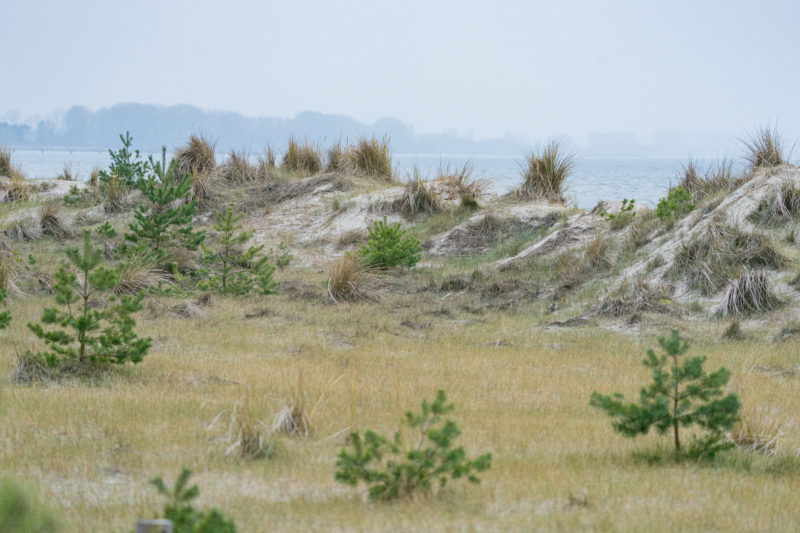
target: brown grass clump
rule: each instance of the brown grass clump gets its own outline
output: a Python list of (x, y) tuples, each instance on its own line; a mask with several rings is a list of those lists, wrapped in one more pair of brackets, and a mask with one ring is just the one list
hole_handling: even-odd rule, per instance
[(33, 218), (29, 217), (24, 219), (13, 222), (4, 232), (11, 240), (22, 241), (31, 241), (36, 240), (42, 237), (42, 229), (39, 221)]
[(176, 161), (175, 166), (176, 175), (181, 176), (190, 174), (194, 172), (201, 174), (212, 172), (216, 168), (215, 151), (215, 143), (211, 142), (203, 136), (199, 136), (192, 134), (186, 145), (176, 149), (175, 154)]
[(66, 228), (61, 219), (61, 204), (54, 200), (49, 200), (41, 205), (39, 214), (40, 226), (42, 234), (58, 238), (66, 238), (72, 233)]
[(391, 180), (393, 175), (392, 168), (392, 159), (391, 152), (387, 138), (378, 139), (374, 137), (361, 137), (356, 143), (348, 149), (347, 154), (350, 167), (356, 172), (367, 176), (380, 177)]
[(312, 175), (318, 173), (322, 168), (322, 160), (317, 149), (306, 141), (301, 146), (294, 138), (290, 138), (287, 149), (283, 156), (281, 163), (281, 168), (285, 170), (296, 172), (302, 172), (308, 175)]
[(456, 166), (452, 170), (449, 164), (439, 166), (435, 180), (444, 182), (455, 188), (461, 199), (462, 205), (467, 207), (476, 205), (478, 199), (484, 196), (491, 182), (487, 179), (479, 179), (474, 176), (475, 170), (475, 166), (471, 161), (467, 161), (460, 167)]
[(760, 202), (756, 209), (748, 216), (748, 220), (757, 224), (768, 227), (776, 227), (786, 223), (800, 219), (800, 190), (797, 186), (790, 182), (785, 182), (773, 196)]
[(397, 211), (407, 218), (413, 218), (420, 215), (430, 215), (443, 212), (445, 210), (440, 200), (425, 180), (423, 180), (415, 168), (415, 176), (406, 182), (402, 196), (391, 203), (392, 210)]
[(746, 148), (745, 159), (750, 166), (751, 171), (763, 167), (775, 167), (787, 162), (787, 157), (781, 136), (776, 127), (771, 126), (767, 126), (759, 129), (742, 141)]
[(331, 146), (327, 151), (327, 160), (325, 170), (328, 172), (346, 172), (348, 168), (348, 160), (346, 151), (342, 144), (341, 140), (339, 140)]
[(126, 207), (127, 201), (128, 189), (124, 182), (117, 176), (111, 176), (109, 179), (101, 181), (99, 185), (99, 190), (103, 199), (104, 209), (106, 213), (115, 213), (123, 211)]
[(227, 428), (223, 436), (212, 439), (224, 443), (226, 447), (225, 456), (236, 456), (245, 460), (252, 460), (270, 456), (274, 453), (275, 443), (269, 440), (265, 424), (256, 417), (250, 403), (249, 394), (241, 401), (236, 401), (233, 408), (230, 412), (224, 411), (220, 412), (211, 423), (207, 431), (212, 435), (218, 423), (228, 418)]
[(528, 199), (538, 199), (556, 203), (563, 204), (565, 200), (564, 196), (565, 182), (574, 169), (575, 159), (573, 154), (565, 154), (559, 142), (553, 141), (543, 148), (541, 152), (531, 150), (525, 157), (525, 161), (521, 164), (522, 170), (523, 183), (516, 191), (517, 196)]
[(776, 455), (780, 438), (783, 434), (782, 430), (786, 419), (779, 417), (776, 413), (761, 409), (742, 412), (739, 420), (732, 429), (729, 436), (738, 447), (746, 451), (772, 456)]
[(739, 320), (734, 319), (726, 329), (723, 333), (722, 338), (727, 340), (731, 340), (738, 341), (745, 340), (746, 336), (742, 330)]
[(89, 180), (88, 182), (91, 187), (97, 187), (98, 185), (99, 175), (102, 169), (98, 166), (94, 166), (89, 175)]
[(247, 155), (243, 152), (239, 152), (232, 150), (222, 169), (222, 175), (225, 180), (231, 182), (238, 184), (243, 184), (250, 183), (258, 179), (258, 168), (250, 163)]
[(735, 174), (733, 161), (724, 159), (709, 166), (704, 172), (700, 171), (696, 162), (690, 158), (682, 171), (682, 178), (679, 185), (692, 195), (696, 202), (701, 202), (708, 198), (714, 197), (721, 194), (729, 194), (745, 182), (747, 178)]
[(678, 316), (682, 314), (679, 308), (672, 304), (670, 294), (664, 287), (651, 285), (645, 281), (640, 279), (630, 286), (623, 286), (620, 290), (618, 296), (609, 298), (602, 303), (596, 310), (597, 313), (616, 317), (625, 316), (630, 316), (646, 312)]
[(301, 370), (298, 374), (296, 385), (293, 391), (292, 396), (285, 406), (275, 417), (273, 421), (272, 431), (281, 432), (291, 436), (297, 436), (308, 437), (312, 432), (311, 416), (318, 405), (318, 401), (309, 412), (306, 402), (306, 393), (303, 387), (303, 373)]
[(369, 275), (362, 265), (360, 260), (354, 254), (346, 253), (342, 258), (335, 263), (331, 271), (327, 285), (327, 299), (332, 302), (337, 303), (345, 301), (354, 301), (366, 298), (364, 291), (364, 285), (368, 279)]
[(77, 181), (77, 174), (71, 165), (65, 164), (60, 174), (55, 178), (57, 179), (67, 181)]
[(112, 290), (113, 294), (134, 294), (149, 288), (172, 284), (172, 280), (164, 270), (160, 268), (158, 259), (145, 251), (130, 256), (124, 261), (120, 262), (117, 268), (118, 282)]
[(0, 249), (0, 290), (7, 289), (10, 291), (19, 292), (19, 290), (16, 284), (19, 278), (21, 270), (19, 262), (16, 256), (11, 251)]
[(22, 181), (24, 178), (19, 168), (12, 164), (11, 150), (6, 146), (0, 146), (0, 176), (4, 176), (9, 178), (13, 181)]
[(739, 316), (770, 311), (778, 307), (781, 302), (773, 293), (766, 275), (763, 271), (747, 271), (736, 279), (731, 280), (723, 296), (719, 309), (722, 316)]
[(782, 268), (786, 263), (786, 259), (772, 247), (766, 236), (760, 233), (748, 233), (715, 219), (708, 226), (706, 230), (698, 234), (685, 244), (677, 251), (673, 265), (668, 272), (672, 280), (685, 280), (691, 289), (698, 290), (705, 295), (717, 294), (732, 279), (737, 278), (744, 273), (745, 268)]
[(607, 267), (609, 263), (607, 258), (608, 242), (605, 238), (602, 233), (598, 231), (596, 234), (594, 239), (588, 243), (584, 249), (584, 257), (589, 267), (595, 270)]

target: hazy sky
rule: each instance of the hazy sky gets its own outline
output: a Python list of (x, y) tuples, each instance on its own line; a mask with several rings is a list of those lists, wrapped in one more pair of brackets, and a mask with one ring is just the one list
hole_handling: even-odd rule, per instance
[(0, 83), (0, 117), (43, 115), (78, 103), (94, 109), (122, 102), (189, 104), (256, 115), (292, 116), (301, 110), (346, 114), (367, 122), (389, 115), (410, 123), (421, 133), (456, 129), (482, 138), (512, 132), (532, 139), (567, 134), (579, 139), (593, 131), (629, 130), (644, 138), (657, 129), (742, 133), (771, 121), (794, 138), (800, 136), (800, 3), (796, 0), (766, 1), (489, 1), (234, 1), (145, 1), (83, 0), (78, 2), (0, 0), (0, 33), (4, 78)]

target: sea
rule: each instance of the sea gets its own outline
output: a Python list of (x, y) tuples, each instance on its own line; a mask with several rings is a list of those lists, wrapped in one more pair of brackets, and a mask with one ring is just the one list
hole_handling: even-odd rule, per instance
[[(601, 200), (608, 201), (634, 199), (640, 205), (654, 206), (666, 193), (670, 186), (678, 182), (680, 173), (685, 160), (652, 158), (585, 158), (577, 157), (574, 170), (566, 184), (566, 197), (569, 203), (581, 208), (592, 208)], [(395, 174), (401, 181), (413, 175), (415, 167), (423, 177), (434, 177), (440, 167), (459, 168), (466, 164), (473, 168), (473, 177), (489, 181), (488, 190), (493, 193), (502, 194), (516, 188), (521, 182), (522, 155), (497, 156), (493, 155), (462, 155), (394, 154), (393, 159)], [(94, 167), (107, 168), (110, 161), (109, 152), (38, 150), (15, 150), (12, 155), (12, 162), (21, 168), (26, 177), (35, 179), (56, 177), (67, 167), (80, 180), (86, 180)], [(712, 164), (713, 160), (699, 160), (701, 166)], [(220, 153), (217, 161), (224, 161), (225, 155)]]

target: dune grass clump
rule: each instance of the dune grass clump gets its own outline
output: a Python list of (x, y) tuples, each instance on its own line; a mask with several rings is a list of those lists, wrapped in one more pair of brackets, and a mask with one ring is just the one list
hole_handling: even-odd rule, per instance
[(309, 437), (313, 432), (312, 417), (316, 409), (322, 401), (322, 394), (318, 399), (309, 409), (307, 393), (304, 387), (303, 374), (301, 370), (298, 374), (296, 383), (290, 398), (286, 403), (283, 409), (278, 412), (274, 418), (272, 428), (273, 431), (283, 433), (289, 436)]
[(730, 282), (723, 296), (719, 310), (723, 316), (739, 316), (767, 312), (776, 308), (782, 303), (773, 293), (766, 275), (763, 271), (747, 271), (740, 276)]
[(11, 252), (0, 248), (0, 290), (11, 290), (15, 292), (19, 292), (17, 285), (22, 270), (17, 256)]
[(287, 149), (283, 156), (281, 163), (281, 169), (293, 172), (300, 172), (309, 175), (317, 174), (322, 168), (322, 159), (317, 149), (306, 140), (301, 144), (297, 142), (294, 138), (290, 138)]
[(704, 295), (716, 294), (725, 287), (729, 280), (740, 277), (746, 268), (768, 268), (777, 269), (786, 265), (786, 260), (769, 242), (766, 236), (760, 233), (747, 233), (738, 228), (716, 220), (709, 223), (707, 230), (697, 234), (677, 251), (674, 262), (668, 273), (673, 281), (685, 280), (691, 289), (700, 291)]
[(440, 164), (437, 170), (435, 181), (440, 181), (449, 185), (455, 189), (460, 198), (462, 207), (473, 209), (478, 207), (477, 200), (485, 195), (490, 184), (490, 180), (475, 177), (475, 165), (470, 161), (466, 161), (463, 165), (452, 167), (448, 164)]
[(800, 220), (800, 188), (790, 182), (785, 182), (773, 196), (761, 201), (755, 210), (748, 216), (748, 220), (756, 224), (767, 227), (777, 227), (789, 222)]
[(407, 181), (404, 187), (403, 193), (400, 198), (392, 202), (392, 208), (402, 214), (405, 218), (410, 219), (419, 216), (426, 216), (443, 212), (445, 209), (440, 199), (432, 189), (429, 183), (420, 176), (417, 169), (415, 168), (413, 177)]
[(258, 180), (258, 168), (249, 162), (249, 158), (244, 152), (232, 150), (227, 160), (222, 167), (222, 176), (226, 181), (237, 184), (245, 184)]
[(778, 449), (779, 441), (783, 434), (783, 428), (785, 424), (785, 418), (780, 417), (773, 411), (762, 409), (744, 411), (738, 422), (734, 425), (729, 434), (731, 439), (740, 450), (771, 456), (776, 456)]
[(192, 134), (185, 145), (176, 149), (174, 156), (174, 162), (169, 166), (173, 167), (173, 174), (178, 180), (182, 177), (193, 173), (202, 174), (211, 172), (216, 168), (215, 149), (215, 144), (203, 136)]
[(357, 173), (368, 176), (386, 178), (384, 179), (391, 180), (393, 176), (392, 165), (392, 157), (388, 139), (386, 138), (379, 139), (375, 137), (361, 137), (354, 145), (348, 148), (347, 155), (349, 166)]
[(115, 269), (116, 277), (116, 282), (110, 291), (115, 295), (126, 294), (137, 294), (148, 289), (172, 285), (173, 283), (167, 272), (161, 268), (163, 257), (150, 253), (146, 250), (134, 250), (126, 256), (125, 260), (120, 262)]
[(745, 340), (746, 336), (741, 327), (740, 321), (734, 318), (723, 333), (722, 338), (726, 340), (739, 341)]
[(347, 152), (340, 139), (333, 144), (333, 145), (328, 148), (326, 156), (326, 164), (325, 168), (326, 172), (346, 172), (348, 169), (348, 163)]
[(355, 254), (347, 253), (334, 264), (328, 279), (326, 296), (329, 301), (336, 303), (346, 301), (354, 301), (366, 298), (364, 290), (364, 285), (369, 277), (367, 270), (363, 267), (360, 259)]
[(19, 168), (12, 164), (12, 153), (10, 148), (6, 146), (0, 146), (0, 176), (4, 176), (9, 178), (13, 181), (22, 181), (24, 178)]
[(671, 296), (664, 286), (652, 285), (640, 279), (630, 285), (623, 285), (616, 295), (605, 300), (597, 309), (598, 313), (616, 317), (637, 315), (645, 312), (678, 316), (682, 313), (680, 309), (671, 303)]
[(704, 172), (700, 170), (697, 162), (690, 158), (687, 163), (683, 166), (681, 179), (678, 185), (690, 194), (697, 204), (709, 198), (722, 194), (730, 194), (746, 181), (745, 177), (736, 174), (733, 160), (723, 159), (710, 165)]
[(243, 400), (236, 401), (232, 410), (220, 412), (209, 425), (208, 433), (213, 435), (218, 424), (227, 425), (222, 435), (211, 440), (220, 441), (226, 446), (225, 455), (229, 457), (238, 457), (244, 460), (253, 460), (272, 456), (275, 448), (275, 443), (269, 439), (269, 434), (263, 421), (256, 416), (247, 394)]
[(33, 241), (42, 237), (42, 232), (40, 220), (31, 217), (27, 217), (16, 221), (11, 224), (5, 229), (4, 234), (9, 237), (9, 239), (17, 241)]
[(522, 170), (523, 183), (516, 191), (517, 196), (521, 198), (543, 200), (554, 203), (563, 204), (565, 200), (564, 196), (566, 181), (574, 170), (575, 160), (574, 155), (565, 153), (559, 142), (553, 140), (540, 151), (532, 150), (527, 154), (521, 166)]
[(103, 206), (106, 213), (117, 213), (123, 211), (127, 206), (127, 197), (130, 190), (123, 180), (113, 174), (107, 179), (101, 180), (99, 184), (98, 189), (103, 200)]
[(742, 140), (746, 149), (745, 159), (749, 165), (751, 171), (764, 167), (775, 167), (787, 162), (788, 157), (783, 140), (776, 127), (771, 126), (767, 126), (759, 129)]
[(42, 234), (60, 239), (68, 237), (72, 234), (65, 226), (61, 217), (61, 204), (55, 201), (51, 200), (42, 204), (40, 208), (39, 215), (40, 226)]
[(71, 165), (65, 164), (63, 167), (61, 173), (55, 178), (64, 181), (77, 181), (78, 177), (77, 174)]

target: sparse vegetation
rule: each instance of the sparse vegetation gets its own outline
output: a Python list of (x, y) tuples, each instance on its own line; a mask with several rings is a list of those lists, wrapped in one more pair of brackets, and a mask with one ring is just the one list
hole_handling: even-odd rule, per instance
[(667, 197), (661, 199), (657, 206), (656, 213), (659, 219), (663, 221), (673, 221), (682, 217), (694, 210), (695, 206), (692, 195), (681, 186), (678, 186), (671, 189), (668, 193)]
[(789, 182), (783, 184), (777, 192), (771, 197), (760, 202), (756, 209), (748, 216), (748, 220), (756, 224), (767, 227), (777, 227), (787, 223), (800, 220), (800, 188)]
[(604, 211), (600, 212), (600, 216), (609, 221), (612, 230), (616, 231), (622, 229), (631, 223), (636, 215), (635, 208), (635, 200), (623, 199), (622, 204), (617, 213), (611, 213)]
[(480, 483), (477, 473), (487, 471), (491, 466), (491, 454), (484, 454), (472, 460), (468, 459), (464, 447), (453, 447), (453, 442), (461, 433), (454, 421), (442, 419), (453, 410), (453, 405), (448, 403), (444, 390), (439, 390), (433, 402), (422, 401), (420, 414), (406, 412), (405, 423), (411, 431), (420, 431), (416, 437), (405, 436), (416, 440), (417, 444), (408, 446), (399, 430), (392, 439), (369, 430), (363, 436), (356, 432), (350, 434), (352, 453), (344, 449), (338, 454), (336, 479), (346, 484), (354, 486), (363, 481), (369, 486), (368, 493), (371, 500), (386, 501), (409, 498), (417, 494), (426, 494), (431, 492), (436, 481), (443, 488), (449, 481), (464, 477), (473, 483)]
[(687, 164), (683, 167), (682, 178), (679, 185), (693, 197), (695, 203), (700, 203), (709, 198), (722, 194), (728, 194), (735, 190), (746, 181), (745, 177), (737, 176), (734, 170), (734, 164), (732, 160), (723, 159), (710, 165), (704, 172), (698, 169), (698, 163), (690, 158)]
[(556, 203), (564, 203), (564, 196), (566, 181), (574, 169), (575, 159), (573, 155), (565, 153), (559, 142), (553, 141), (547, 145), (540, 151), (532, 150), (526, 156), (522, 168), (523, 183), (517, 191), (517, 195), (523, 198), (538, 199)]
[[(671, 429), (676, 453), (684, 452), (690, 456), (713, 457), (717, 452), (730, 448), (730, 443), (725, 441), (725, 435), (739, 419), (740, 402), (737, 396), (731, 393), (725, 395), (723, 388), (730, 378), (730, 372), (723, 367), (709, 375), (704, 371), (705, 356), (692, 357), (679, 364), (679, 358), (688, 352), (691, 343), (681, 338), (677, 330), (672, 330), (670, 337), (659, 337), (658, 341), (664, 353), (658, 356), (651, 348), (642, 364), (653, 371), (653, 384), (640, 390), (640, 403), (624, 403), (622, 394), (616, 393), (612, 396), (604, 395), (594, 392), (591, 397), (591, 405), (604, 411), (615, 420), (611, 425), (621, 434), (630, 437), (646, 434), (652, 426), (662, 435)], [(681, 449), (680, 428), (698, 424), (707, 434), (702, 438), (696, 440), (687, 452)]]
[(192, 134), (185, 145), (176, 149), (174, 156), (170, 164), (169, 173), (179, 181), (184, 177), (194, 174), (202, 176), (210, 174), (216, 169), (215, 144), (203, 136)]
[(722, 299), (719, 310), (723, 316), (739, 316), (766, 312), (777, 308), (782, 302), (774, 295), (766, 275), (763, 271), (747, 271), (739, 277), (730, 281)]

